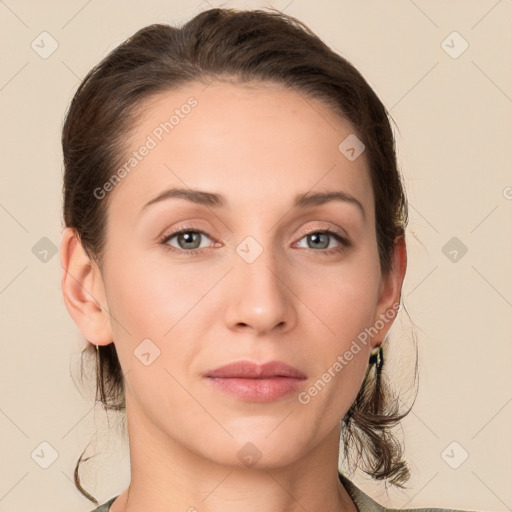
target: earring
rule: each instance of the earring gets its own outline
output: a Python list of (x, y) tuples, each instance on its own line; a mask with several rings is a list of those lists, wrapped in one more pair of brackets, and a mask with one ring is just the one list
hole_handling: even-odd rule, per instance
[(99, 347), (100, 346), (96, 345), (96, 401), (103, 401), (102, 375), (102, 371), (100, 357)]
[(382, 345), (383, 344), (379, 345), (377, 350), (374, 351), (370, 354), (369, 363), (371, 365), (375, 364), (376, 366), (377, 372), (381, 372), (380, 371), (383, 365), (383, 350)]

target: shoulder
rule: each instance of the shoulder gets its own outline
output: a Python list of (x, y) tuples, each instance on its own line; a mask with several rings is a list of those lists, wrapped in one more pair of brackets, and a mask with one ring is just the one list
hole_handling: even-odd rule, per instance
[(109, 500), (96, 508), (89, 512), (108, 512), (112, 504), (118, 496), (115, 496)]
[(387, 508), (379, 504), (361, 490), (344, 475), (339, 471), (339, 477), (341, 481), (351, 498), (354, 502), (359, 512), (478, 512), (476, 511), (457, 510), (441, 508), (427, 508), (405, 509), (397, 509)]
[[(351, 498), (354, 502), (359, 512), (478, 512), (474, 511), (460, 510), (440, 508), (427, 508), (405, 509), (395, 509), (387, 508), (379, 504), (361, 490), (339, 471), (339, 477), (344, 486)], [(89, 512), (108, 512), (112, 504), (118, 496), (116, 496)]]

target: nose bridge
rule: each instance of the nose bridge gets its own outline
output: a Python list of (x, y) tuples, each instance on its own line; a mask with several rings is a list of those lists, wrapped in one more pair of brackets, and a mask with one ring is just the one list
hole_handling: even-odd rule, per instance
[[(233, 291), (234, 299), (229, 309), (229, 319), (231, 323), (250, 325), (257, 330), (268, 330), (281, 323), (290, 321), (290, 310), (292, 306), (288, 289), (285, 285), (284, 266), (274, 250), (271, 232), (267, 233), (261, 230), (264, 234), (264, 239), (261, 243), (255, 236), (249, 235), (236, 246), (233, 273)], [(257, 235), (261, 240), (263, 235)]]
[[(265, 240), (260, 243), (255, 237), (250, 235), (240, 242), (236, 248), (237, 256), (235, 266), (235, 271), (241, 281), (245, 282), (247, 286), (254, 294), (260, 291), (267, 293), (272, 292), (281, 292), (282, 285), (280, 273), (283, 271), (283, 266), (278, 262), (279, 258), (274, 249), (271, 235), (265, 236)], [(261, 234), (259, 238), (261, 241)]]

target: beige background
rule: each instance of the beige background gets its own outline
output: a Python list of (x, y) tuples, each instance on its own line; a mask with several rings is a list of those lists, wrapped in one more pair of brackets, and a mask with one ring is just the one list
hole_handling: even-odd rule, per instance
[[(271, 5), (303, 20), (326, 42), (348, 58), (361, 71), (385, 103), (399, 127), (398, 148), (410, 202), (409, 261), (403, 299), (416, 325), (420, 360), (420, 390), (413, 412), (403, 423), (406, 453), (413, 475), (406, 492), (391, 488), (387, 498), (383, 486), (357, 473), (352, 480), (381, 503), (401, 507), (437, 506), (493, 511), (512, 511), (512, 443), (510, 433), (512, 414), (512, 273), (510, 269), (512, 250), (512, 67), (511, 0), (451, 1), (439, 0), (345, 1), (278, 0)], [(109, 439), (105, 415), (85, 389), (82, 396), (72, 379), (84, 341), (63, 305), (60, 288), (61, 267), (58, 254), (51, 253), (51, 246), (59, 247), (61, 229), (61, 162), (60, 131), (64, 113), (82, 77), (107, 51), (141, 27), (154, 22), (179, 23), (212, 6), (263, 7), (265, 2), (196, 2), (152, 0), (137, 2), (86, 0), (36, 2), (0, 0), (0, 31), (2, 39), (2, 65), (0, 69), (1, 153), (0, 219), (3, 245), (0, 278), (2, 333), (0, 365), (1, 391), (0, 511), (87, 511), (95, 507), (78, 493), (72, 482), (75, 461), (92, 438), (89, 453), (99, 456), (83, 465), (83, 484), (102, 502), (125, 489), (129, 480), (129, 458), (121, 427), (112, 422)], [(402, 310), (390, 336), (399, 350), (411, 350), (410, 323)], [(57, 50), (44, 59), (30, 45), (45, 30), (58, 42)], [(46, 470), (39, 465), (51, 462), (52, 449), (41, 442), (49, 443), (58, 457)], [(464, 53), (453, 59), (466, 42), (470, 45)], [(461, 258), (461, 243), (468, 249)]]

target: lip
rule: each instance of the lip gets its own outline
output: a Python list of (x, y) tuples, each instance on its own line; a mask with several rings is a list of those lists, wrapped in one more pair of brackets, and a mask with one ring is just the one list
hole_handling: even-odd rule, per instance
[(276, 400), (296, 391), (303, 386), (303, 381), (307, 379), (306, 375), (296, 368), (281, 361), (273, 361), (263, 364), (259, 364), (249, 361), (237, 361), (206, 372), (205, 377), (210, 384), (217, 389), (245, 401), (260, 402), (268, 402)]

